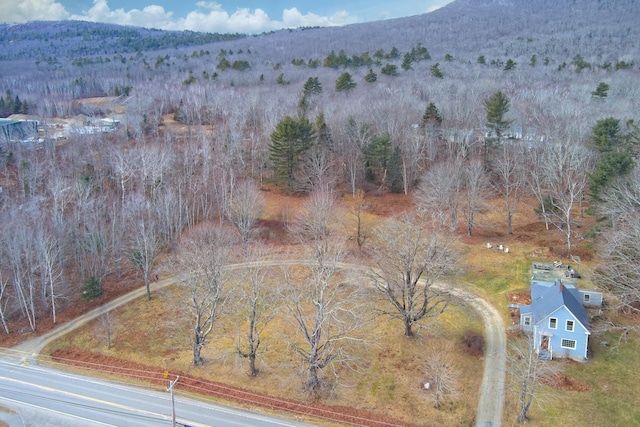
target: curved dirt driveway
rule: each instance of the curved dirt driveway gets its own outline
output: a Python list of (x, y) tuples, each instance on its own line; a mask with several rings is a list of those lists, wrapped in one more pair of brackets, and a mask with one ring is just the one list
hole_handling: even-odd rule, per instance
[[(485, 332), (485, 352), (483, 377), (479, 394), (478, 410), (476, 416), (476, 427), (498, 427), (501, 423), (504, 395), (506, 352), (506, 342), (505, 331), (501, 316), (491, 304), (466, 288), (444, 283), (438, 283), (433, 286), (442, 291), (447, 291), (457, 300), (475, 310), (483, 320)], [(41, 336), (20, 344), (14, 348), (23, 360), (36, 357), (47, 344), (96, 318), (106, 311), (123, 305), (135, 299), (146, 295), (146, 287), (141, 287), (83, 315), (72, 321), (63, 324)], [(258, 265), (271, 266), (292, 265), (304, 263), (300, 261), (267, 261), (263, 262), (252, 262), (229, 265), (229, 269), (239, 269)], [(179, 281), (182, 277), (168, 277), (151, 284), (152, 292)], [(361, 266), (343, 263), (339, 263), (340, 268), (356, 270), (366, 268)]]

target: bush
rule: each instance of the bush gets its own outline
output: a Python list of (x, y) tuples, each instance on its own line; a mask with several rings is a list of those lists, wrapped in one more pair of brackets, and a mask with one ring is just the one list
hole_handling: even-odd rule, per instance
[(462, 343), (463, 351), (467, 354), (475, 356), (479, 356), (483, 355), (484, 351), (484, 336), (476, 331), (468, 330), (463, 334)]
[(102, 282), (93, 276), (91, 276), (85, 281), (81, 289), (82, 291), (82, 296), (83, 300), (88, 301), (99, 297), (103, 294), (104, 290)]

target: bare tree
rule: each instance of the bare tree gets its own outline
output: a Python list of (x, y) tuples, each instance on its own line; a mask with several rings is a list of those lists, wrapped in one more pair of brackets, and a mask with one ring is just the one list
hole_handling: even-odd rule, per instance
[(152, 273), (157, 259), (160, 253), (164, 243), (158, 230), (157, 223), (153, 213), (151, 203), (142, 196), (132, 198), (126, 210), (131, 213), (130, 248), (130, 253), (129, 258), (133, 265), (137, 269), (142, 273), (144, 282), (147, 292), (147, 298), (151, 300), (151, 293), (150, 286), (152, 279)]
[(327, 368), (332, 368), (336, 362), (347, 362), (348, 352), (346, 346), (348, 342), (355, 340), (355, 331), (367, 323), (357, 309), (358, 287), (340, 282), (338, 263), (342, 261), (344, 256), (344, 240), (335, 235), (332, 219), (334, 215), (334, 199), (330, 193), (314, 194), (291, 226), (291, 231), (300, 242), (310, 243), (312, 247), (311, 259), (307, 265), (307, 274), (297, 277), (285, 270), (285, 279), (286, 287), (283, 298), (294, 325), (299, 332), (300, 342), (292, 344), (304, 367), (306, 374), (304, 389), (315, 398), (320, 398), (329, 384), (325, 381)]
[(236, 227), (240, 233), (243, 247), (246, 250), (251, 237), (251, 233), (255, 227), (257, 221), (263, 213), (265, 204), (264, 197), (253, 181), (244, 181), (236, 185), (230, 187), (225, 206), (225, 212), (226, 216)]
[(562, 365), (557, 361), (550, 361), (539, 358), (534, 348), (532, 335), (515, 343), (511, 347), (511, 351), (507, 358), (507, 368), (511, 382), (511, 390), (518, 395), (518, 411), (517, 422), (524, 423), (528, 421), (528, 412), (532, 404), (535, 402), (542, 406), (547, 401), (551, 399), (553, 395), (550, 390), (539, 388), (541, 382), (544, 378), (559, 372)]
[(244, 321), (249, 324), (242, 337), (239, 332), (236, 344), (237, 353), (249, 360), (249, 376), (256, 376), (259, 372), (256, 363), (257, 356), (260, 349), (261, 335), (267, 325), (271, 321), (278, 310), (280, 305), (275, 294), (272, 290), (271, 267), (264, 265), (265, 252), (258, 248), (250, 252), (250, 257), (255, 263), (246, 268), (243, 279), (246, 283), (246, 288), (242, 290), (242, 295), (238, 304), (242, 308), (238, 311), (246, 314), (242, 316)]
[(567, 249), (571, 252), (574, 220), (573, 212), (584, 195), (584, 191), (588, 183), (588, 174), (591, 162), (591, 153), (584, 147), (578, 144), (566, 143), (549, 145), (545, 153), (544, 169), (548, 190), (548, 195), (543, 201), (543, 205), (547, 205), (545, 210), (546, 214), (551, 217), (553, 223), (559, 230), (563, 231), (566, 237)]
[(0, 321), (6, 334), (9, 334), (10, 332), (6, 319), (6, 315), (5, 313), (8, 306), (8, 293), (4, 292), (7, 290), (8, 280), (3, 279), (2, 267), (0, 264)]
[(108, 309), (104, 309), (98, 319), (100, 325), (104, 332), (107, 343), (107, 348), (108, 350), (112, 348), (112, 338), (113, 328), (112, 330), (113, 323), (111, 317), (111, 310)]
[(193, 363), (198, 366), (204, 362), (201, 353), (216, 322), (221, 315), (226, 302), (225, 287), (228, 281), (228, 276), (224, 269), (228, 259), (234, 240), (228, 229), (205, 224), (190, 231), (182, 240), (173, 268), (176, 274), (187, 275), (181, 284), (189, 290), (188, 305), (192, 315), (192, 335)]
[(57, 309), (56, 300), (60, 297), (59, 292), (63, 282), (62, 277), (62, 266), (60, 262), (62, 258), (60, 255), (61, 245), (54, 235), (41, 224), (38, 225), (34, 236), (38, 259), (43, 299), (43, 305), (48, 305), (51, 311), (52, 321), (55, 325), (56, 321)]
[(39, 316), (36, 303), (37, 289), (37, 281), (33, 274), (38, 268), (32, 225), (27, 214), (31, 212), (31, 208), (24, 212), (16, 208), (15, 212), (9, 212), (2, 224), (4, 241), (4, 249), (11, 274), (11, 285), (17, 297), (22, 315), (27, 319), (30, 329), (36, 331), (36, 322)]
[(415, 194), (415, 199), (418, 211), (422, 215), (426, 215), (431, 217), (432, 221), (441, 228), (446, 228), (453, 233), (457, 225), (462, 186), (462, 172), (460, 169), (460, 163), (455, 161), (448, 161), (436, 164), (422, 176)]
[(358, 185), (363, 180), (365, 168), (364, 159), (364, 152), (366, 148), (370, 143), (373, 137), (373, 130), (369, 124), (363, 123), (359, 123), (351, 116), (342, 128), (342, 149), (344, 165), (352, 191), (352, 195), (355, 195)]
[(365, 218), (365, 212), (368, 206), (364, 203), (365, 197), (363, 190), (357, 190), (349, 207), (349, 213), (353, 218), (355, 232), (353, 236), (351, 236), (356, 242), (360, 250), (362, 247), (369, 238), (371, 233), (370, 226)]
[(524, 162), (524, 151), (522, 146), (504, 142), (495, 155), (492, 168), (494, 175), (492, 182), (495, 191), (503, 198), (507, 225), (507, 232), (509, 235), (513, 234), (512, 220), (519, 203), (525, 195), (526, 184)]
[(442, 399), (447, 397), (452, 398), (456, 397), (459, 391), (458, 386), (459, 370), (452, 360), (452, 349), (449, 343), (437, 346), (432, 345), (427, 348), (426, 355), (427, 359), (423, 370), (429, 382), (429, 387), (435, 408), (440, 408)]
[(442, 313), (448, 304), (449, 298), (446, 292), (437, 291), (432, 287), (436, 281), (452, 271), (456, 260), (456, 255), (451, 243), (451, 236), (444, 237), (435, 231), (428, 235), (424, 223), (405, 213), (397, 218), (391, 218), (375, 229), (370, 245), (370, 252), (375, 265), (370, 271), (370, 275), (376, 288), (391, 305), (391, 309), (382, 311), (388, 316), (402, 321), (405, 336), (410, 337), (414, 335), (413, 327), (422, 319), (437, 316)]
[[(614, 183), (604, 196), (603, 204), (598, 206), (598, 213), (605, 216), (611, 227), (600, 235), (599, 250), (601, 259), (597, 268), (592, 272), (593, 280), (615, 297), (609, 300), (608, 308), (614, 312), (629, 314), (640, 314), (640, 177), (640, 171), (636, 170), (629, 176)], [(627, 323), (611, 322), (601, 328), (621, 332), (623, 337), (631, 329), (640, 329), (640, 325), (636, 322), (629, 322), (636, 316), (625, 316)]]
[(536, 198), (540, 207), (539, 213), (543, 218), (545, 222), (545, 227), (548, 231), (551, 220), (550, 216), (547, 212), (547, 207), (545, 201), (547, 194), (547, 190), (546, 179), (544, 169), (546, 159), (544, 154), (545, 150), (543, 145), (537, 145), (532, 147), (529, 153), (529, 158), (527, 172), (527, 181), (529, 189)]
[(472, 236), (476, 214), (482, 209), (483, 205), (489, 194), (490, 185), (485, 173), (485, 168), (480, 160), (471, 160), (466, 166), (464, 172), (465, 194), (465, 198), (463, 202), (463, 212), (466, 219), (467, 232), (468, 236)]

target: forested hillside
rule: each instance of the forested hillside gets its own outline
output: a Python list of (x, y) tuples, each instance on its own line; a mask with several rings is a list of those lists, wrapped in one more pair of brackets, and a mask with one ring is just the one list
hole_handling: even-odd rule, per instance
[[(294, 194), (335, 187), (352, 195), (361, 190), (377, 194), (397, 192), (415, 196), (416, 205), (448, 232), (473, 234), (483, 199), (502, 197), (505, 233), (512, 234), (511, 219), (523, 197), (538, 198), (540, 215), (550, 229), (565, 234), (568, 252), (582, 235), (574, 230), (578, 207), (589, 201), (610, 202), (602, 191), (634, 168), (637, 153), (640, 46), (640, 4), (632, 0), (458, 0), (435, 12), (408, 18), (334, 28), (309, 28), (252, 36), (173, 33), (76, 22), (0, 26), (0, 92), (20, 99), (30, 116), (55, 128), (59, 118), (80, 115), (85, 123), (108, 117), (122, 124), (114, 132), (89, 135), (71, 131), (60, 141), (41, 134), (42, 142), (24, 144), (5, 136), (1, 143), (0, 186), (2, 245), (0, 260), (2, 320), (20, 319), (30, 329), (36, 329), (40, 318), (56, 316), (57, 307), (100, 292), (104, 278), (125, 274), (131, 267), (141, 270), (148, 285), (158, 254), (174, 245), (180, 232), (203, 221), (226, 218), (238, 182), (273, 183)], [(86, 101), (91, 97), (111, 97), (99, 103)]]

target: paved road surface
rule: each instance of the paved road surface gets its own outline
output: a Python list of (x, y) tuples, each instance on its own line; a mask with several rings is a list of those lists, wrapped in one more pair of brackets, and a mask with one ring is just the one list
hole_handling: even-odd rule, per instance
[[(13, 361), (0, 361), (0, 405), (14, 409), (17, 414), (8, 414), (12, 426), (63, 426), (68, 427), (123, 426), (155, 427), (172, 425), (172, 410), (170, 392), (139, 388), (108, 381), (80, 376), (49, 368), (30, 364), (17, 364)], [(256, 426), (260, 427), (311, 426), (304, 424), (275, 418), (185, 398), (178, 395), (174, 397), (177, 426), (186, 425), (195, 427), (210, 426), (223, 427)], [(8, 354), (7, 359), (11, 359), (14, 355)], [(4, 419), (0, 411), (0, 420)]]

